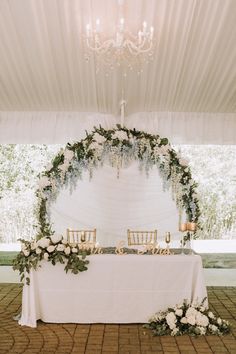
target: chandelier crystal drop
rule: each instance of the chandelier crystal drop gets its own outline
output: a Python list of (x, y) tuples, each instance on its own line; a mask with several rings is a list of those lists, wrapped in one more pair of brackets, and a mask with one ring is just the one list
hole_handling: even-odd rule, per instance
[(106, 34), (102, 32), (101, 27), (100, 19), (97, 19), (95, 25), (88, 23), (86, 26), (85, 42), (90, 52), (94, 52), (99, 62), (103, 63), (111, 69), (113, 69), (122, 65), (132, 70), (133, 68), (138, 67), (138, 74), (142, 71), (140, 67), (142, 63), (151, 61), (153, 56), (154, 34), (154, 27), (148, 27), (146, 20), (142, 23), (142, 28), (137, 31), (136, 34), (131, 33), (126, 27), (124, 17), (120, 17), (114, 36), (110, 37), (106, 36)]

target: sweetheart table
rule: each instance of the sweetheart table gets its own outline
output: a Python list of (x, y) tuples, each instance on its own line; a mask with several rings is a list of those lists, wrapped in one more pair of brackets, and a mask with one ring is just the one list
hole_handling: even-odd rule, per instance
[(36, 328), (38, 318), (45, 322), (58, 323), (146, 323), (150, 317), (160, 310), (164, 310), (181, 302), (185, 299), (192, 301), (201, 301), (208, 296), (204, 282), (201, 257), (197, 255), (172, 255), (168, 256), (128, 255), (101, 255), (88, 256), (89, 261), (88, 270), (77, 275), (64, 271), (64, 265), (58, 264), (54, 266), (50, 262), (42, 261), (41, 266), (38, 270), (30, 270), (30, 285), (24, 285), (22, 299), (22, 312), (19, 324)]

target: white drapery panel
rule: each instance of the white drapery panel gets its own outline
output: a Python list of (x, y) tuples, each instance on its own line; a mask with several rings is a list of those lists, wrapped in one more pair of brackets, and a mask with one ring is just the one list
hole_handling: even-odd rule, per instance
[[(112, 115), (90, 112), (0, 112), (0, 144), (6, 144), (8, 143), (55, 144), (59, 143), (64, 144), (70, 141), (74, 141), (79, 140), (85, 136), (85, 130), (90, 131), (96, 126), (102, 125), (104, 128), (108, 129), (113, 127), (120, 122), (120, 117), (116, 117)], [(176, 144), (236, 144), (236, 114), (210, 113), (163, 112), (139, 112), (131, 115), (125, 118), (125, 126), (142, 130), (169, 138), (171, 143)]]
[(143, 68), (143, 73), (138, 76), (136, 70), (130, 72), (123, 83), (121, 70), (117, 68), (107, 76), (105, 68), (100, 68), (100, 73), (96, 76), (94, 63), (96, 59), (92, 56), (88, 64), (84, 59), (86, 48), (83, 37), (87, 23), (95, 23), (97, 17), (101, 19), (101, 29), (107, 37), (114, 34), (119, 19), (118, 0), (20, 0), (0, 0), (0, 111), (93, 111), (116, 115), (119, 109), (123, 84), (127, 103), (127, 115), (142, 111), (201, 112), (236, 113), (236, 0), (230, 0), (128, 0), (124, 1), (125, 26), (135, 34), (142, 26), (142, 21), (147, 21), (148, 26), (154, 26), (157, 45), (154, 50), (153, 62)]
[(145, 177), (145, 172), (139, 174), (137, 162), (133, 162), (129, 167), (121, 170), (119, 179), (117, 179), (116, 173), (116, 169), (106, 165), (94, 172), (93, 181), (89, 181), (87, 174), (79, 181), (75, 190), (71, 193), (69, 187), (61, 191), (55, 203), (51, 204), (51, 221), (56, 232), (66, 235), (66, 228), (79, 229), (86, 229), (97, 228), (97, 239), (102, 245), (107, 246), (115, 245), (120, 239), (127, 240), (127, 229), (140, 230), (158, 230), (158, 241), (164, 240), (165, 231), (170, 231), (173, 236), (179, 240), (181, 236), (178, 230), (179, 215), (175, 203), (172, 199), (169, 191), (163, 192), (162, 180), (156, 167), (150, 171), (149, 177)]

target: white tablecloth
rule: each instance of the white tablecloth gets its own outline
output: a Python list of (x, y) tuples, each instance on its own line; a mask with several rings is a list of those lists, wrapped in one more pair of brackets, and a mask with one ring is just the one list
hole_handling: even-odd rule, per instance
[(95, 255), (87, 257), (90, 261), (87, 271), (76, 275), (64, 271), (64, 266), (60, 264), (54, 266), (47, 262), (42, 262), (42, 267), (36, 271), (31, 271), (30, 278), (30, 286), (23, 285), (22, 314), (19, 324), (36, 327), (36, 321), (40, 319), (46, 322), (59, 323), (145, 323), (155, 313), (160, 310), (164, 310), (168, 307), (176, 305), (186, 299), (190, 301), (201, 300), (207, 296), (206, 288), (204, 283), (201, 256), (179, 255), (167, 256), (125, 255), (121, 256), (113, 255)]

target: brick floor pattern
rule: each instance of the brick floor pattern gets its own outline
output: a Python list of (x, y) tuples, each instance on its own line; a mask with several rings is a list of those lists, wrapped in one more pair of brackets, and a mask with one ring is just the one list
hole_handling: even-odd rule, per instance
[(232, 333), (222, 337), (216, 336), (211, 336), (191, 337), (186, 335), (177, 337), (166, 336), (158, 337), (153, 337), (150, 331), (143, 328), (141, 324), (94, 324), (90, 325), (74, 324), (51, 324), (38, 321), (38, 325), (36, 329), (18, 325), (18, 323), (11, 318), (21, 310), (21, 304), (22, 286), (18, 284), (0, 284), (0, 354), (10, 353), (23, 353), (32, 354), (36, 353), (53, 354), (67, 354), (71, 353), (78, 354), (88, 354), (103, 353), (111, 354), (115, 353), (146, 354), (157, 353), (170, 354), (179, 353), (186, 354), (197, 353), (201, 354), (216, 353), (220, 354), (227, 353), (236, 354), (236, 287), (209, 287), (208, 292), (210, 308), (221, 317), (230, 321), (232, 325)]

